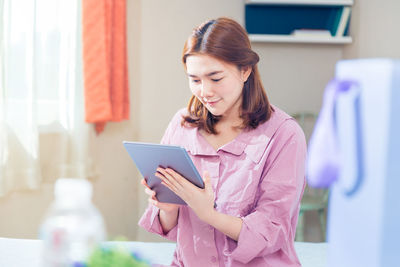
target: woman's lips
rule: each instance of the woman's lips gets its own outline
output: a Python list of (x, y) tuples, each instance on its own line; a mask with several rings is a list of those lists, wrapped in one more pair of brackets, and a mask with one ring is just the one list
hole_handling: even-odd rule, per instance
[(219, 103), (220, 99), (217, 99), (213, 100), (204, 100), (205, 103), (209, 105), (215, 105), (218, 101)]

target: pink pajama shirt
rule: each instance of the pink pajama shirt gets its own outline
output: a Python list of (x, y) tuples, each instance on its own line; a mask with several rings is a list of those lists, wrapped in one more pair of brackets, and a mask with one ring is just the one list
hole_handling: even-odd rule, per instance
[(215, 194), (216, 211), (242, 218), (243, 223), (237, 242), (199, 219), (188, 206), (180, 206), (177, 225), (164, 235), (158, 216), (159, 210), (150, 204), (138, 223), (148, 231), (158, 234), (177, 243), (172, 266), (202, 267), (207, 266), (261, 266), (266, 267), (301, 266), (294, 247), (294, 240), (301, 198), (305, 185), (305, 170), (306, 144), (303, 132), (296, 122), (284, 112), (274, 106), (275, 110), (268, 121), (251, 130), (245, 130), (232, 141), (221, 147), (216, 151), (199, 132), (197, 128), (189, 128), (181, 126), (181, 117), (188, 112), (184, 109), (180, 110), (171, 121), (162, 140), (163, 144), (179, 145), (187, 150), (200, 174), (207, 170), (210, 174), (213, 189)]

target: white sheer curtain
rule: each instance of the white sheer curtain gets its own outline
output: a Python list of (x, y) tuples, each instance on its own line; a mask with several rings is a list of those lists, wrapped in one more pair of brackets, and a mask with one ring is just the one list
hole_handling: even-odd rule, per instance
[(81, 56), (81, 21), (80, 12), (81, 4), (79, 0), (0, 0), (0, 91), (0, 196), (14, 190), (38, 188), (43, 181), (52, 181), (59, 177), (89, 177), (93, 175), (90, 159), (88, 157), (88, 126), (84, 124), (82, 67)]

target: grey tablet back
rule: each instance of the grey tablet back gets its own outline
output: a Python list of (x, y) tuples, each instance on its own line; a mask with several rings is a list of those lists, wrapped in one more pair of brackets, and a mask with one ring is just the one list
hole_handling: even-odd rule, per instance
[(168, 167), (173, 169), (195, 185), (201, 188), (204, 188), (204, 184), (202, 179), (186, 150), (184, 148), (177, 146), (154, 144), (149, 143), (133, 142), (124, 141), (123, 144), (142, 175), (146, 180), (148, 185), (156, 192), (157, 199), (161, 202), (180, 204), (187, 204), (179, 197), (162, 184), (160, 179), (154, 175), (156, 173), (156, 169), (160, 166), (165, 168)]

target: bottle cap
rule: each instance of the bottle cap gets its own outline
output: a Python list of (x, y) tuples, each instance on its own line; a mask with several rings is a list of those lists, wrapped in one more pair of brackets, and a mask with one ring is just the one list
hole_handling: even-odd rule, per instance
[(54, 192), (56, 201), (71, 201), (75, 202), (86, 201), (90, 201), (92, 196), (92, 186), (87, 180), (79, 178), (60, 178), (56, 180)]

